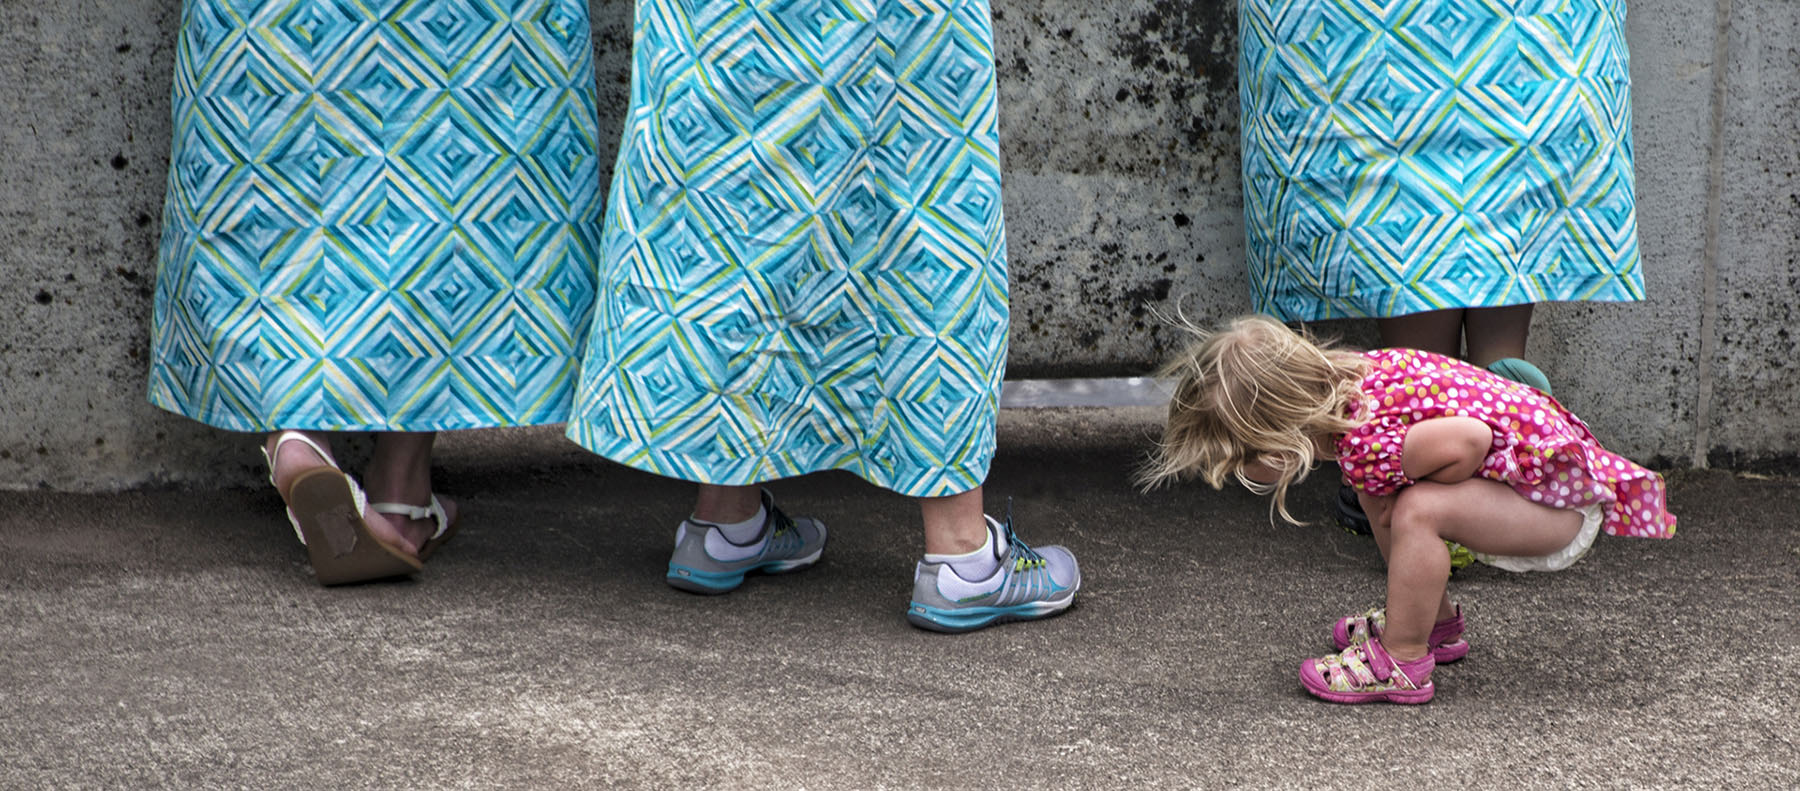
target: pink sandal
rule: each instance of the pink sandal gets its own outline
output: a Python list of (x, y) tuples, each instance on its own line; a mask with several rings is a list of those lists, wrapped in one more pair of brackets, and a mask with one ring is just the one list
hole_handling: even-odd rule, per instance
[[(1460, 605), (1456, 605), (1456, 611), (1453, 617), (1435, 622), (1428, 638), (1428, 646), (1436, 664), (1448, 664), (1464, 658), (1470, 650), (1469, 643), (1461, 638), (1466, 628)], [(1385, 626), (1385, 608), (1374, 608), (1360, 615), (1350, 616), (1340, 619), (1334, 624), (1333, 633), (1334, 646), (1341, 651), (1359, 643), (1365, 642), (1378, 635)]]
[(1331, 702), (1349, 704), (1388, 702), (1403, 704), (1423, 704), (1431, 700), (1436, 690), (1429, 677), (1436, 664), (1429, 652), (1416, 661), (1401, 663), (1391, 657), (1376, 638), (1350, 646), (1340, 653), (1304, 661), (1299, 670), (1300, 680), (1310, 694)]

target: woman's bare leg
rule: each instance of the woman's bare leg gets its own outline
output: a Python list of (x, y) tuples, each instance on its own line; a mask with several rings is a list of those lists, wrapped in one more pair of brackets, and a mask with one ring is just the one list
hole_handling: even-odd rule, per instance
[(761, 488), (756, 485), (731, 486), (710, 484), (699, 484), (695, 507), (692, 513), (694, 518), (708, 523), (729, 525), (745, 521), (753, 517), (761, 506)]
[[(373, 453), (364, 481), (370, 503), (394, 503), (427, 508), (432, 498), (431, 463), (436, 432), (381, 432), (376, 434)], [(433, 519), (409, 519), (402, 515), (378, 514), (378, 519), (371, 521), (371, 530), (385, 541), (393, 541), (386, 533), (390, 530), (401, 539), (401, 546), (413, 553), (436, 532), (437, 526)], [(448, 517), (454, 518), (454, 503), (440, 497)], [(385, 529), (377, 521), (387, 524)]]
[(1464, 319), (1464, 329), (1467, 347), (1467, 361), (1483, 368), (1499, 359), (1524, 357), (1534, 305), (1525, 304), (1505, 307), (1467, 309)]
[(918, 498), (924, 522), (925, 550), (927, 554), (948, 555), (967, 554), (981, 548), (987, 540), (987, 530), (982, 493), (982, 488), (978, 486), (972, 490), (947, 497), (929, 498)]
[(1382, 344), (1387, 347), (1414, 348), (1454, 358), (1461, 357), (1463, 327), (1465, 310), (1459, 308), (1442, 310), (1378, 319), (1377, 324)]

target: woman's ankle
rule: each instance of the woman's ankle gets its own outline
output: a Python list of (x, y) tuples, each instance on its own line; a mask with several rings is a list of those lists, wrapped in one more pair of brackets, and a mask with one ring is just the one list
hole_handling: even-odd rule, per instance
[(729, 486), (709, 484), (702, 484), (697, 488), (696, 501), (691, 513), (694, 519), (714, 524), (731, 524), (751, 519), (763, 505), (761, 488), (753, 485), (739, 486)]
[(364, 482), (372, 502), (389, 502), (421, 507), (428, 506), (432, 492), (431, 463), (435, 433), (417, 433), (385, 432), (377, 435), (375, 447), (368, 466), (364, 473)]
[(364, 486), (370, 502), (393, 503), (418, 507), (428, 507), (432, 494), (432, 486), (428, 467), (422, 474), (415, 471), (388, 471), (372, 466), (364, 473)]
[(279, 492), (287, 492), (293, 479), (302, 471), (323, 465), (335, 465), (329, 435), (322, 432), (292, 431), (311, 441), (324, 451), (324, 455), (305, 442), (290, 441), (277, 445), (278, 440), (288, 431), (278, 431), (268, 435), (263, 446), (264, 452), (270, 460), (270, 477)]

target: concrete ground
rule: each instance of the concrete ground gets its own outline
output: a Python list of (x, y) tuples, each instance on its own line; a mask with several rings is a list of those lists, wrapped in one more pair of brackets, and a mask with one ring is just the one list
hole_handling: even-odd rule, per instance
[[(1301, 658), (1326, 652), (1331, 619), (1379, 602), (1384, 587), (1373, 544), (1327, 526), (1273, 527), (1260, 500), (1194, 485), (1141, 496), (1127, 482), (1156, 425), (1156, 410), (1006, 411), (988, 498), (997, 511), (1009, 496), (1024, 537), (1078, 552), (1087, 582), (1076, 607), (1060, 618), (953, 637), (915, 631), (901, 619), (920, 542), (913, 505), (837, 472), (774, 485), (785, 506), (826, 519), (833, 541), (819, 567), (711, 598), (675, 592), (661, 581), (674, 523), (684, 512), (688, 487), (600, 462), (545, 430), (454, 435), (441, 444), (441, 486), (466, 506), (460, 534), (417, 580), (328, 590), (316, 586), (270, 491), (154, 491), (111, 496), (0, 493), (0, 788), (1208, 788), (1793, 788), (1800, 784), (1800, 615), (1800, 481), (1694, 471), (1670, 476), (1682, 533), (1671, 542), (1607, 538), (1572, 572), (1526, 576), (1473, 567), (1452, 583), (1470, 618), (1471, 657), (1437, 672), (1438, 698), (1425, 707), (1327, 705), (1306, 697), (1294, 675)], [(1323, 515), (1332, 487), (1323, 475), (1296, 496), (1299, 513)]]

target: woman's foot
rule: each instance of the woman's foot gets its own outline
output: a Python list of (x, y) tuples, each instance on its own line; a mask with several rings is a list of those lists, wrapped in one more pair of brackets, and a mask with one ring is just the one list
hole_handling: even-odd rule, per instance
[(328, 455), (330, 446), (328, 437), (322, 432), (285, 431), (272, 433), (266, 438), (263, 450), (270, 467), (270, 480), (284, 499), (288, 496), (294, 481), (304, 472), (322, 467), (336, 469), (335, 461)]
[(320, 432), (281, 431), (269, 437), (263, 449), (270, 465), (270, 478), (285, 502), (287, 516), (301, 542), (306, 546), (316, 578), (326, 586), (415, 574), (422, 566), (405, 547), (403, 537), (374, 512), (357, 482), (338, 468), (328, 449), (328, 437)]
[(1081, 584), (1080, 568), (1072, 552), (1061, 546), (1030, 547), (1015, 536), (1010, 513), (1005, 524), (984, 515), (983, 520), (988, 532), (984, 544), (968, 555), (992, 553), (987, 578), (966, 579), (958, 568), (960, 561), (931, 553), (915, 567), (914, 594), (907, 608), (907, 620), (918, 628), (947, 633), (969, 632), (999, 623), (1037, 619), (1062, 613), (1071, 606)]
[(456, 524), (458, 505), (448, 497), (428, 493), (423, 499), (424, 505), (413, 505), (413, 500), (380, 501), (371, 494), (371, 508), (377, 512), (371, 517), (386, 523), (385, 529), (372, 526), (372, 530), (382, 532), (393, 531), (410, 551), (421, 560), (425, 560), (436, 548), (449, 538)]
[[(271, 479), (284, 500), (288, 502), (293, 482), (309, 471), (322, 468), (337, 469), (336, 461), (328, 455), (330, 448), (328, 436), (324, 432), (297, 431), (272, 433), (265, 442), (264, 451), (272, 460)], [(437, 529), (430, 519), (420, 520), (398, 518), (376, 512), (371, 508), (364, 508), (363, 517), (374, 537), (390, 547), (417, 556), (419, 547)], [(387, 491), (378, 492), (372, 484), (368, 489), (371, 502), (388, 502)], [(314, 445), (299, 441), (286, 441), (277, 446), (284, 434), (297, 434), (311, 441)], [(444, 510), (454, 518), (455, 506), (445, 499)], [(429, 489), (421, 500), (430, 500)], [(371, 469), (371, 481), (376, 480)]]
[[(803, 517), (790, 517), (776, 507), (771, 494), (762, 490), (759, 510), (737, 523), (718, 524), (705, 521), (699, 514), (703, 507), (708, 514), (720, 512), (705, 494), (695, 516), (681, 522), (676, 534), (676, 546), (669, 562), (665, 578), (670, 586), (690, 592), (711, 595), (727, 593), (739, 587), (749, 573), (778, 574), (807, 568), (819, 561), (829, 533), (819, 520)], [(732, 533), (750, 529), (756, 531), (747, 535)]]
[[(385, 541), (391, 541), (415, 556), (421, 555), (422, 548), (435, 537), (448, 534), (448, 527), (455, 523), (456, 505), (444, 498), (433, 496), (430, 465), (435, 433), (384, 432), (376, 435), (375, 447), (365, 476), (370, 502), (378, 504), (376, 513), (371, 519), (371, 530)], [(444, 519), (440, 522), (432, 507), (434, 501), (440, 505)]]

